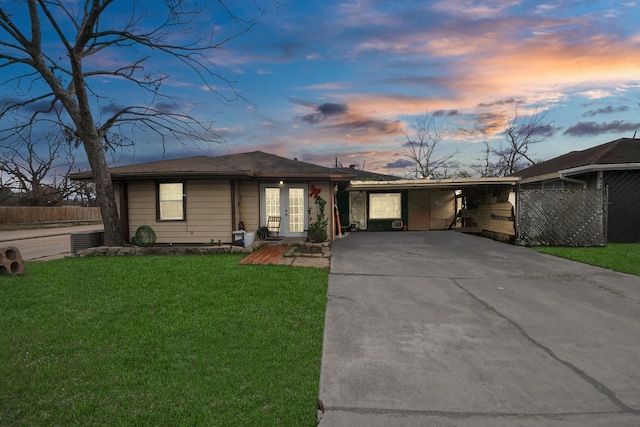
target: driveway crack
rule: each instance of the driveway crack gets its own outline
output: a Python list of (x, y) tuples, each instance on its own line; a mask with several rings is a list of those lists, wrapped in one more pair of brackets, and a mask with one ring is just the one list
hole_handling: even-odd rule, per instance
[(541, 343), (528, 334), (522, 326), (499, 311), (486, 301), (480, 298), (468, 289), (463, 286), (455, 279), (450, 279), (455, 285), (479, 303), (488, 310), (507, 321), (514, 327), (529, 341), (535, 346), (542, 350), (552, 358), (570, 369), (585, 381), (591, 385), (600, 393), (607, 397), (609, 401), (625, 412), (636, 414), (640, 413), (640, 410), (637, 410), (627, 405), (616, 396), (615, 392), (599, 381), (591, 376), (581, 369), (570, 362), (561, 358), (550, 348)]

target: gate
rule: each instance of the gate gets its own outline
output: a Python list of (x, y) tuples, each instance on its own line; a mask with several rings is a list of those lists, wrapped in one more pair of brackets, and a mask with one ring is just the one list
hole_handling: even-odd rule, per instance
[(568, 190), (521, 190), (518, 194), (518, 242), (523, 245), (530, 246), (570, 246), (574, 247), (587, 246), (605, 246), (607, 241), (606, 236), (606, 229), (607, 203), (605, 189), (570, 189)]

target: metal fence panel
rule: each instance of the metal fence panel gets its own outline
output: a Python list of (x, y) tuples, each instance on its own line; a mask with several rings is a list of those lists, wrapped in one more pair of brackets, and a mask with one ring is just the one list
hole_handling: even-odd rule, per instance
[(520, 190), (519, 195), (519, 207), (518, 212), (519, 220), (518, 229), (519, 233), (518, 240), (520, 244), (530, 246), (540, 245), (551, 246), (606, 246), (606, 210), (605, 191), (596, 189), (572, 189), (570, 190)]

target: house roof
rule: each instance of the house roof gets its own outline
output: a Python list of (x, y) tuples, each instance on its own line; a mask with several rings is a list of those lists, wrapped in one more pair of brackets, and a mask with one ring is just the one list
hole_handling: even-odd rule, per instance
[(591, 170), (601, 170), (610, 169), (615, 167), (625, 169), (640, 168), (640, 139), (628, 138), (621, 138), (592, 148), (580, 151), (573, 151), (561, 156), (531, 166), (515, 173), (513, 175), (529, 180), (535, 180), (534, 177), (539, 177), (542, 179), (549, 179), (559, 176), (561, 171), (565, 172), (572, 169), (581, 170), (586, 170), (589, 165)]
[[(328, 168), (259, 151), (254, 151), (215, 157), (201, 156), (151, 162), (110, 168), (112, 180), (152, 179), (175, 178), (179, 177), (190, 178), (213, 178), (211, 177), (246, 179), (287, 179), (285, 178), (348, 180), (353, 178), (356, 174), (348, 173), (342, 169)], [(93, 176), (91, 171), (87, 171), (68, 175), (72, 180), (91, 180)]]
[(352, 177), (351, 179), (359, 180), (380, 181), (389, 181), (402, 179), (400, 177), (372, 172), (356, 169), (353, 167), (343, 167), (337, 169), (345, 173), (351, 175)]

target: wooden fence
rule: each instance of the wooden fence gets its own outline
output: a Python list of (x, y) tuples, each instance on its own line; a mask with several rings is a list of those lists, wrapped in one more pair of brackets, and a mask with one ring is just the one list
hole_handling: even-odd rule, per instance
[(486, 232), (500, 233), (508, 238), (515, 236), (514, 213), (512, 204), (508, 202), (504, 203), (491, 203), (481, 204), (475, 209), (463, 209), (460, 213), (461, 218), (465, 219), (467, 226), (460, 231), (481, 233)]
[(459, 231), (480, 234), (498, 241), (513, 242), (516, 236), (516, 227), (514, 207), (509, 201), (511, 189), (506, 187), (497, 191), (494, 189), (466, 190), (462, 193), (466, 199), (467, 209), (460, 209), (459, 216), (462, 221), (462, 227), (457, 229)]
[(0, 224), (19, 224), (42, 223), (65, 222), (94, 221), (101, 221), (100, 209), (97, 207), (61, 206), (63, 207), (26, 207), (0, 206)]

